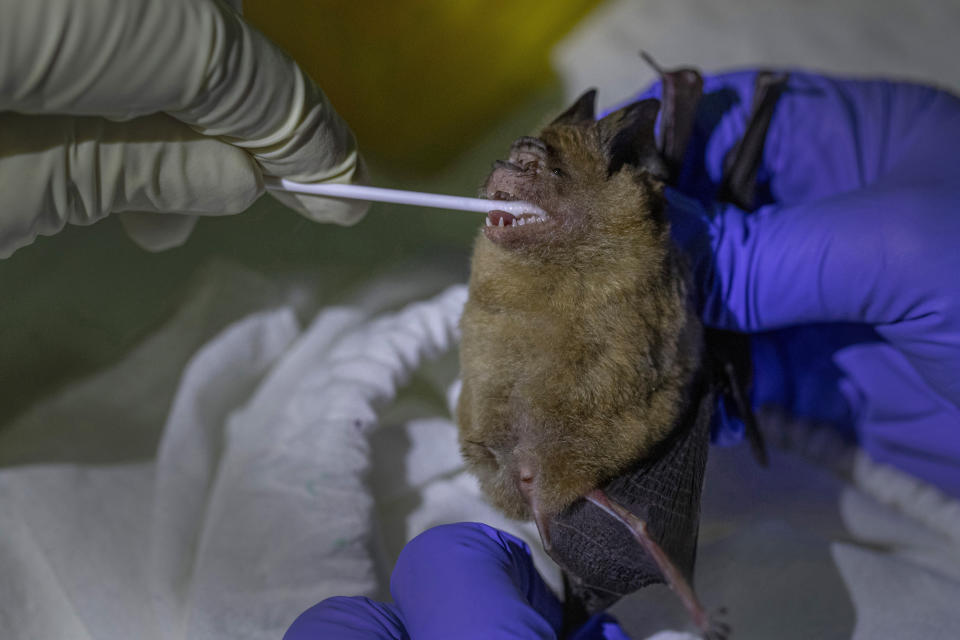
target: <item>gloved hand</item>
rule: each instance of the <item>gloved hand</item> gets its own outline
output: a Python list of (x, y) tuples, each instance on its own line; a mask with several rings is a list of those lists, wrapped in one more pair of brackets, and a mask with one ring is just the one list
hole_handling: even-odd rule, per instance
[[(331, 638), (342, 640), (450, 640), (484, 640), (557, 638), (562, 624), (562, 606), (545, 584), (533, 565), (527, 545), (509, 534), (479, 523), (459, 523), (435, 527), (421, 534), (408, 543), (400, 555), (392, 575), (391, 591), (395, 604), (385, 604), (361, 597), (336, 597), (325, 600), (300, 615), (285, 634), (284, 640), (317, 640)], [(629, 640), (610, 615), (601, 614), (592, 618), (572, 636), (571, 640)]]
[[(322, 93), (295, 63), (221, 0), (92, 0), (79, 3), (68, 0), (0, 0), (0, 205), (0, 259), (37, 237), (58, 232), (67, 223), (90, 224), (114, 212), (150, 212), (124, 214), (122, 221), (132, 237), (147, 248), (158, 249), (183, 243), (197, 216), (242, 212), (263, 192), (263, 173), (306, 182), (348, 182), (366, 179), (352, 134)], [(282, 200), (313, 220), (352, 224), (365, 214), (365, 204), (306, 196), (283, 195)]]
[[(900, 467), (960, 497), (960, 195), (960, 99), (925, 86), (892, 82), (843, 80), (794, 72), (772, 118), (757, 183), (757, 209), (748, 212), (716, 201), (724, 156), (743, 134), (750, 112), (755, 73), (744, 72), (707, 77), (697, 124), (676, 190), (668, 190), (674, 236), (693, 255), (703, 317), (708, 325), (754, 333), (755, 405), (776, 405), (794, 415), (843, 427), (877, 460)], [(639, 96), (659, 95), (658, 84)]]

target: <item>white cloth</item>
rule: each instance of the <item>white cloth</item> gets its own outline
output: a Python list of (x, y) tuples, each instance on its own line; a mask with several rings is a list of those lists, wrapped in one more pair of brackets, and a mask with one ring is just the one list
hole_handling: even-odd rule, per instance
[[(58, 638), (175, 638), (187, 618), (192, 580), (200, 555), (197, 535), (205, 520), (207, 497), (218, 458), (217, 429), (294, 337), (298, 329), (289, 310), (257, 314), (240, 322), (198, 353), (187, 369), (168, 424), (164, 448), (169, 448), (169, 437), (192, 437), (198, 448), (178, 464), (191, 491), (178, 493), (155, 463), (106, 466), (44, 465), (11, 468), (0, 471), (0, 513), (4, 513), (0, 546), (0, 637), (15, 639)], [(187, 601), (175, 611), (168, 604), (174, 600)], [(155, 566), (166, 558), (169, 565)]]
[[(457, 286), (429, 300), (390, 313), (357, 306), (326, 309), (302, 332), (289, 306), (256, 312), (228, 327), (197, 352), (182, 372), (154, 462), (115, 465), (37, 465), (0, 470), (0, 637), (5, 639), (74, 638), (105, 640), (134, 637), (162, 640), (278, 637), (300, 611), (327, 596), (347, 594), (385, 597), (390, 567), (405, 542), (426, 528), (446, 522), (478, 520), (509, 530), (530, 543), (538, 567), (556, 589), (558, 572), (542, 554), (533, 525), (510, 522), (483, 503), (475, 481), (463, 469), (447, 407), (455, 398), (452, 369), (427, 371), (422, 359), (452, 354), (465, 288)], [(726, 605), (739, 638), (947, 638), (960, 624), (960, 611), (949, 604), (960, 600), (960, 505), (917, 482), (841, 446), (828, 435), (766, 417), (773, 450), (770, 470), (756, 468), (746, 448), (713, 449), (707, 471), (697, 575), (699, 595), (710, 608)], [(689, 624), (673, 593), (656, 586), (621, 601), (614, 610), (635, 637), (682, 638)], [(138, 395), (110, 397), (119, 376), (130, 377), (127, 362), (83, 385), (87, 394), (66, 392), (53, 402), (59, 412), (35, 412), (65, 419), (98, 388), (119, 417), (135, 418)], [(166, 334), (132, 356), (146, 362), (176, 341)], [(108, 410), (85, 413), (108, 420)], [(405, 395), (396, 392), (413, 375)]]
[[(427, 355), (449, 351), (466, 290), (459, 286), (428, 303), (411, 305), (399, 313), (371, 316), (359, 308), (328, 308), (302, 334), (291, 308), (257, 312), (229, 327), (196, 354), (184, 371), (168, 417), (155, 462), (112, 466), (41, 465), (0, 470), (0, 512), (5, 513), (0, 543), (0, 638), (276, 638), (305, 607), (327, 596), (344, 593), (375, 595), (378, 584), (370, 548), (373, 499), (364, 482), (370, 460), (368, 436), (378, 419), (372, 406), (390, 402), (400, 381)], [(102, 394), (108, 395), (113, 381), (109, 374), (98, 377)]]

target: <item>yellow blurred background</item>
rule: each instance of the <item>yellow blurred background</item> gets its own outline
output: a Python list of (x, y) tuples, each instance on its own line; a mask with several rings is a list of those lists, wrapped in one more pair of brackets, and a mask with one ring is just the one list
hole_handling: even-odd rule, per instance
[(340, 114), (350, 123), (366, 156), (402, 170), (435, 170), (443, 166), (506, 113), (553, 79), (548, 57), (551, 49), (599, 0), (556, 0), (549, 3), (535, 0), (414, 0), (403, 2), (338, 2), (331, 0), (245, 0), (244, 17), (287, 50), (328, 95)]

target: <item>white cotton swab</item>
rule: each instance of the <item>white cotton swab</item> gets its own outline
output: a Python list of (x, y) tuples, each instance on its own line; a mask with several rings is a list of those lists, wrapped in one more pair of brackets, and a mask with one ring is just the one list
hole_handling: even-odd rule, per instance
[(400, 204), (463, 211), (487, 213), (494, 210), (504, 211), (514, 215), (529, 214), (545, 217), (546, 213), (538, 207), (530, 203), (519, 201), (492, 200), (382, 188), (349, 184), (305, 184), (274, 177), (264, 177), (266, 189), (331, 197)]

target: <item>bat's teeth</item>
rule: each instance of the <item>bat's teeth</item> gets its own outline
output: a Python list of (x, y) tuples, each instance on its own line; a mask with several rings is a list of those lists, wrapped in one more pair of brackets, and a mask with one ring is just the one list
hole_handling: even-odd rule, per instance
[(513, 223), (515, 225), (523, 225), (546, 222), (547, 218), (538, 214), (527, 212), (525, 212), (516, 217)]
[(491, 211), (486, 215), (485, 226), (504, 227), (517, 227), (537, 223), (547, 222), (548, 217), (533, 212), (511, 213), (499, 209)]

